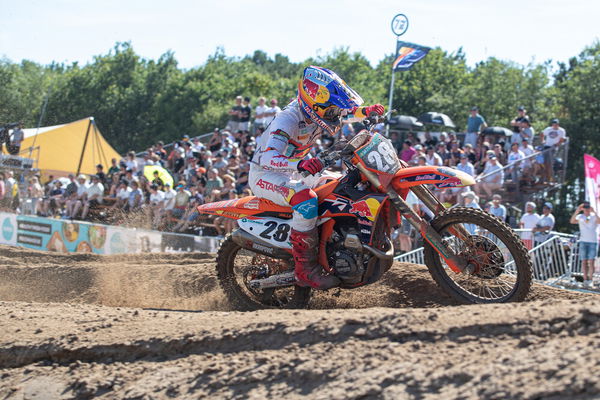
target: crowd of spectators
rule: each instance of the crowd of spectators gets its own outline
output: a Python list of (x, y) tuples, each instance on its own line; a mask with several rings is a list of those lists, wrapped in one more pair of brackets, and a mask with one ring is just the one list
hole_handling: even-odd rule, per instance
[[(518, 185), (519, 188), (553, 184), (554, 178), (555, 153), (559, 145), (566, 141), (566, 132), (559, 124), (559, 119), (552, 119), (550, 126), (537, 135), (531, 125), (531, 121), (524, 107), (518, 107), (518, 116), (511, 121), (512, 135), (497, 133), (488, 134), (484, 133), (487, 126), (484, 117), (479, 114), (477, 107), (473, 107), (470, 112), (465, 133), (461, 134), (441, 132), (435, 134), (427, 131), (420, 134), (409, 133), (403, 141), (398, 133), (392, 132), (391, 138), (402, 160), (413, 166), (423, 165), (454, 167), (476, 178), (475, 193), (481, 202), (491, 201), (495, 193), (501, 189), (510, 185)], [(441, 201), (450, 205), (461, 203), (459, 195), (463, 190), (446, 189), (434, 191)]]
[[(72, 174), (65, 178), (48, 177), (43, 185), (38, 176), (33, 176), (21, 184), (17, 184), (11, 172), (0, 173), (0, 208), (18, 208), (21, 212), (59, 218), (84, 220), (101, 215), (113, 222), (133, 213), (144, 216), (149, 228), (182, 232), (192, 229), (211, 227), (216, 235), (223, 235), (235, 228), (235, 221), (223, 217), (204, 221), (195, 210), (200, 204), (251, 195), (248, 185), (249, 164), (256, 148), (256, 137), (262, 133), (280, 109), (276, 99), (259, 98), (257, 106), (253, 108), (248, 97), (237, 96), (229, 113), (229, 121), (224, 129), (215, 128), (208, 140), (200, 141), (198, 137), (183, 136), (180, 140), (168, 145), (160, 141), (149, 147), (142, 153), (129, 152), (121, 159), (112, 159), (109, 166), (97, 165), (95, 175)], [(481, 134), (487, 124), (475, 106), (470, 112), (465, 134), (423, 132), (418, 134), (409, 132), (403, 140), (397, 132), (392, 131), (390, 137), (401, 159), (411, 165), (433, 165), (454, 167), (478, 179), (474, 193), (468, 189), (446, 189), (433, 191), (440, 200), (450, 206), (457, 204), (487, 209), (495, 215), (506, 218), (506, 209), (501, 204), (497, 192), (503, 185), (518, 182), (527, 185), (552, 181), (552, 151), (565, 140), (565, 133), (556, 120), (539, 135), (535, 134), (524, 108), (519, 106), (517, 117), (511, 123), (513, 135), (509, 137)], [(335, 139), (327, 136), (317, 141), (312, 150), (314, 154), (331, 145)], [(340, 133), (348, 140), (360, 129), (351, 123), (344, 123)], [(21, 202), (15, 201), (18, 186), (21, 191)]]

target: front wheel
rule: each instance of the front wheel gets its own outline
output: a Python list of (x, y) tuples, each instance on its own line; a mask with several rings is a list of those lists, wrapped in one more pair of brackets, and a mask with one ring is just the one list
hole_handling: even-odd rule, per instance
[[(450, 269), (432, 246), (426, 241), (424, 248), (424, 259), (430, 273), (438, 285), (449, 295), (462, 303), (499, 303), (524, 300), (530, 290), (532, 278), (532, 262), (527, 250), (518, 236), (509, 226), (497, 218), (479, 209), (457, 207), (445, 211), (431, 221), (432, 227), (441, 235), (443, 240), (458, 256), (466, 259), (475, 268), (472, 273), (456, 273)], [(463, 225), (469, 233), (467, 240), (461, 240), (449, 232), (459, 225)]]
[(271, 275), (288, 271), (294, 268), (285, 260), (272, 258), (258, 254), (250, 250), (243, 248), (233, 241), (232, 237), (228, 236), (222, 243), (217, 255), (217, 267), (218, 280), (228, 299), (235, 309), (242, 311), (248, 311), (269, 308), (287, 309), (292, 308), (306, 308), (310, 298), (310, 288), (292, 286), (260, 290), (251, 288), (248, 282), (254, 279), (267, 277)]

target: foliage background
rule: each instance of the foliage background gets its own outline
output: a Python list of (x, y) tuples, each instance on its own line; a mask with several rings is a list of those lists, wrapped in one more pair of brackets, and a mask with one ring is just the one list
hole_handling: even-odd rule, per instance
[[(325, 55), (294, 64), (282, 53), (271, 57), (259, 50), (243, 58), (229, 57), (219, 48), (203, 65), (187, 70), (180, 69), (172, 52), (167, 52), (157, 60), (147, 60), (137, 55), (129, 43), (118, 43), (107, 54), (97, 56), (88, 65), (70, 64), (40, 65), (30, 61), (14, 63), (7, 59), (0, 59), (0, 123), (23, 120), (27, 128), (37, 126), (42, 105), (48, 95), (47, 111), (41, 125), (54, 125), (94, 116), (100, 129), (109, 142), (122, 154), (130, 149), (141, 150), (160, 139), (166, 142), (178, 139), (184, 134), (197, 135), (225, 125), (229, 108), (235, 95), (250, 96), (256, 104), (257, 97), (277, 98), (282, 106), (295, 95), (295, 87), (304, 67), (311, 64), (326, 66), (334, 70), (362, 95), (366, 102), (387, 104), (393, 54), (387, 55), (374, 67), (360, 53), (351, 53), (344, 47)], [(396, 74), (393, 108), (405, 115), (417, 115), (431, 110), (448, 114), (460, 128), (465, 126), (469, 108), (476, 104), (490, 126), (507, 126), (516, 115), (516, 106), (523, 105), (528, 109), (536, 132), (540, 132), (552, 117), (559, 117), (571, 140), (569, 160), (568, 183), (555, 200), (559, 226), (567, 228), (568, 213), (583, 196), (583, 188), (579, 180), (583, 175), (582, 153), (600, 155), (600, 43), (594, 43), (565, 63), (546, 62), (524, 66), (492, 57), (471, 67), (467, 66), (462, 48), (452, 53), (436, 48), (410, 71)]]

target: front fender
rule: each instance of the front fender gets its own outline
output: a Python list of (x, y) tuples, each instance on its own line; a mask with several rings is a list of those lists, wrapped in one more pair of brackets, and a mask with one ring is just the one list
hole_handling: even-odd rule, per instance
[(468, 174), (453, 168), (448, 167), (426, 166), (419, 166), (400, 169), (394, 176), (392, 180), (392, 185), (397, 190), (411, 188), (409, 187), (425, 184), (432, 184), (439, 188), (447, 188), (471, 186), (475, 184), (475, 179)]

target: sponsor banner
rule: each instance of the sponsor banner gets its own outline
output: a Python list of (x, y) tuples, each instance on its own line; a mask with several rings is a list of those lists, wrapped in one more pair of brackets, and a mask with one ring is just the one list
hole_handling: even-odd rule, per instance
[(95, 226), (91, 224), (80, 222), (67, 221), (29, 216), (16, 216), (16, 245), (33, 249), (40, 250), (53, 251), (65, 253), (73, 252), (82, 253), (92, 253), (103, 254), (104, 243), (106, 236), (106, 228), (102, 226)]
[(19, 216), (9, 213), (0, 213), (0, 244), (19, 246), (39, 250), (67, 253), (126, 254), (164, 252), (216, 252), (220, 243), (219, 239), (212, 237), (201, 237), (190, 235), (104, 225), (54, 219), (31, 216)]
[(0, 213), (0, 244), (11, 245), (16, 245), (17, 233), (17, 215), (9, 213)]

